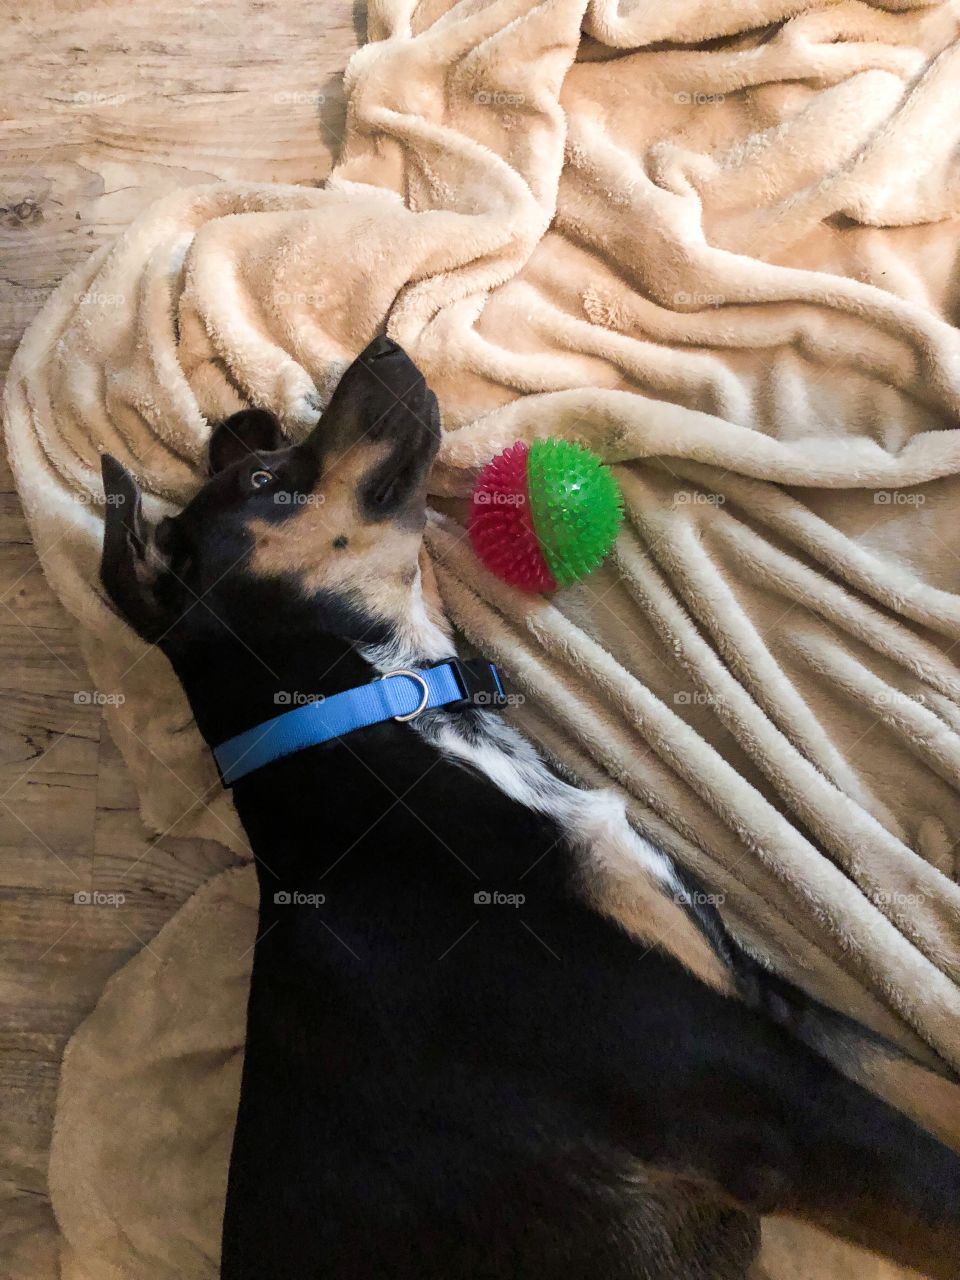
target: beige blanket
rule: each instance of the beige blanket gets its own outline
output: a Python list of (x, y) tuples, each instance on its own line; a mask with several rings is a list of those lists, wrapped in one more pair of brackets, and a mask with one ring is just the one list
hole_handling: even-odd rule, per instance
[[(956, 513), (960, 505), (960, 287), (956, 250), (960, 204), (960, 25), (955, 5), (804, 3), (798, 0), (598, 0), (384, 1), (370, 8), (370, 41), (349, 64), (347, 134), (341, 162), (323, 189), (211, 185), (165, 199), (63, 283), (25, 338), (11, 370), (6, 409), (8, 446), (46, 575), (79, 622), (88, 660), (152, 827), (244, 843), (166, 660), (116, 622), (96, 583), (102, 516), (97, 454), (107, 448), (141, 477), (155, 513), (183, 502), (197, 485), (210, 421), (247, 401), (274, 408), (294, 436), (306, 431), (350, 358), (383, 326), (408, 349), (440, 396), (446, 429), (428, 545), (445, 605), (466, 636), (500, 662), (525, 702), (518, 716), (561, 764), (584, 781), (622, 787), (637, 822), (706, 879), (739, 936), (795, 979), (916, 1051), (960, 1067), (960, 908), (954, 832), (960, 830), (960, 676), (952, 654), (960, 634)], [(480, 570), (456, 521), (477, 466), (514, 439), (548, 434), (583, 440), (617, 466), (630, 517), (608, 567), (552, 601), (519, 595)], [(118, 1236), (131, 1276), (172, 1275), (134, 1267), (128, 1212), (110, 1207), (122, 1173), (77, 1139), (53, 1183), (61, 1220), (76, 1223), (77, 1165), (95, 1190), (84, 1211)], [(81, 1077), (108, 1089), (107, 1055), (124, 1049), (104, 1035), (80, 1072), (67, 1058), (60, 1109), (66, 1115)], [(159, 1091), (177, 1095), (186, 1047), (144, 1063)], [(155, 990), (145, 976), (136, 991), (193, 1021), (178, 983)], [(236, 1008), (205, 1009), (218, 1044)]]

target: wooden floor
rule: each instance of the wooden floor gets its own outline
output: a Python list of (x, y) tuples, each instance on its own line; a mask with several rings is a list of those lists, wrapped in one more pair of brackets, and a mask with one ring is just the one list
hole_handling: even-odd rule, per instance
[[(124, 228), (150, 202), (174, 188), (226, 178), (313, 184), (326, 176), (338, 148), (344, 114), (341, 73), (362, 32), (362, 18), (348, 0), (25, 0), (2, 7), (0, 32), (5, 68), (0, 91), (0, 374), (5, 372), (22, 332), (66, 271)], [(6, 460), (0, 461), (0, 1202), (0, 1278), (40, 1280), (57, 1275), (45, 1172), (60, 1057), (68, 1036), (93, 1005), (107, 977), (148, 941), (192, 890), (231, 857), (218, 844), (152, 836), (138, 818), (135, 793), (96, 707), (81, 700), (90, 685), (77, 649), (74, 625), (47, 587), (16, 498)], [(122, 908), (76, 905), (73, 893), (94, 888), (126, 895)]]

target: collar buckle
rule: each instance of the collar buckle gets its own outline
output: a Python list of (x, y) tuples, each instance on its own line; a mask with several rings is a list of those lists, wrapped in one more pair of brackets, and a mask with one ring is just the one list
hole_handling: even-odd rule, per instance
[(483, 659), (462, 660), (453, 656), (433, 665), (438, 666), (447, 665), (451, 668), (463, 692), (462, 699), (446, 704), (447, 709), (460, 709), (471, 707), (498, 709), (507, 705), (506, 694), (495, 664)]

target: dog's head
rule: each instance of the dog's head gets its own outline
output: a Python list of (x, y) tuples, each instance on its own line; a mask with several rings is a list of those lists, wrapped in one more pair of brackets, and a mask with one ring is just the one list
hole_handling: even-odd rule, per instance
[(219, 636), (256, 648), (268, 634), (302, 626), (346, 640), (381, 642), (396, 634), (419, 603), (418, 559), (425, 520), (426, 480), (440, 441), (438, 403), (415, 365), (395, 342), (378, 337), (345, 372), (315, 431), (298, 446), (285, 441), (275, 417), (262, 410), (241, 411), (214, 429), (209, 448), (209, 479), (179, 515), (151, 524), (144, 517), (139, 488), (131, 475), (111, 457), (103, 457), (106, 514), (101, 579), (114, 605), (139, 634), (174, 658)]

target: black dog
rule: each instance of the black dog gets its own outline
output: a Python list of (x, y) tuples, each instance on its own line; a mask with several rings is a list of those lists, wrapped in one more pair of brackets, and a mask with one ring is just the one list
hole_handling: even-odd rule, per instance
[[(960, 1157), (810, 1048), (820, 1043), (881, 1093), (894, 1077), (936, 1092), (942, 1082), (750, 963), (666, 857), (631, 830), (613, 794), (578, 791), (557, 780), (497, 712), (470, 706), (375, 724), (273, 761), (236, 783), (235, 802), (256, 856), (262, 898), (248, 1014), (246, 1055), (225, 1212), (222, 1275), (230, 1280), (529, 1278), (743, 1278), (757, 1252), (757, 1214), (795, 1214), (942, 1279), (960, 1276)], [(147, 525), (134, 479), (112, 458), (103, 459), (108, 504), (101, 579), (116, 607), (138, 633), (168, 654), (211, 746), (277, 716), (297, 693), (331, 696), (396, 670), (440, 661), (453, 649), (425, 600), (418, 567), (428, 473), (440, 439), (436, 400), (399, 346), (378, 338), (347, 371), (317, 429), (301, 446), (287, 446), (270, 414), (246, 410), (218, 427), (210, 443), (210, 479), (178, 517)]]

